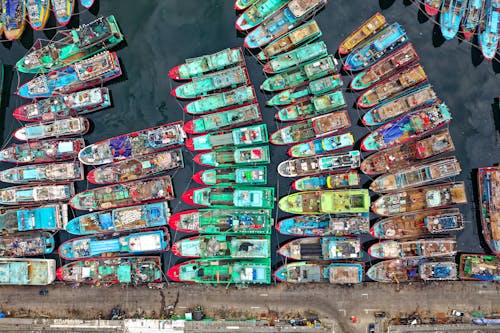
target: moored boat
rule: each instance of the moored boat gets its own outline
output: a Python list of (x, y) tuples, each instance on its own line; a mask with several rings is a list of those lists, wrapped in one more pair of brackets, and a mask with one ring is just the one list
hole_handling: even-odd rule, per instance
[(480, 207), (482, 228), (482, 232), (486, 242), (495, 255), (497, 255), (500, 259), (500, 166), (492, 167), (479, 168), (477, 176), (478, 188), (479, 196), (478, 200)]
[(26, 0), (25, 3), (27, 14), (29, 19), (30, 25), (33, 30), (40, 30), (44, 28), (47, 22), (49, 16), (50, 10), (50, 0)]
[(364, 269), (364, 263), (331, 263), (305, 261), (301, 262), (297, 262), (289, 263), (280, 267), (275, 271), (274, 276), (278, 281), (290, 283), (319, 283), (342, 284), (351, 284), (360, 283), (363, 281)]
[(351, 171), (336, 173), (328, 174), (316, 176), (308, 176), (295, 180), (291, 185), (292, 188), (297, 191), (317, 190), (330, 189), (335, 189), (358, 186), (360, 183), (360, 179), (359, 175), (356, 170), (349, 170)]
[(88, 119), (81, 117), (68, 117), (66, 118), (58, 119), (37, 123), (29, 124), (16, 130), (13, 135), (17, 140), (24, 141), (33, 141), (50, 138), (68, 137), (82, 135), (88, 132), (90, 125)]
[(388, 240), (376, 243), (369, 247), (368, 252), (370, 256), (380, 259), (411, 258), (445, 257), (455, 255), (457, 252), (457, 246), (455, 238), (435, 238), (433, 239), (421, 239), (404, 241)]
[(454, 38), (459, 31), (460, 23), (465, 12), (467, 0), (444, 0), (441, 7), (440, 20), (440, 29), (443, 36), (446, 40), (450, 40)]
[(196, 183), (204, 185), (232, 184), (251, 185), (262, 185), (267, 183), (267, 168), (264, 166), (240, 166), (236, 167), (216, 168), (215, 169), (201, 170), (193, 175), (193, 179)]
[(471, 39), (476, 29), (479, 24), (484, 18), (483, 14), (484, 10), (485, 0), (468, 0), (467, 5), (466, 11), (462, 23), (462, 33), (466, 39)]
[(250, 164), (253, 165), (266, 164), (270, 163), (270, 155), (269, 146), (252, 146), (254, 147), (231, 148), (201, 153), (194, 156), (193, 161), (198, 164), (203, 166), (216, 167), (239, 165), (246, 165)]
[(56, 261), (53, 259), (19, 258), (0, 258), (0, 285), (47, 285), (52, 283), (55, 279)]
[(351, 235), (364, 234), (368, 233), (370, 224), (369, 219), (369, 213), (346, 213), (344, 214), (307, 215), (299, 215), (283, 219), (276, 224), (275, 227), (278, 232), (283, 235), (298, 236), (314, 236), (318, 237), (323, 236), (334, 236)]
[(249, 7), (236, 19), (235, 26), (237, 30), (242, 31), (246, 31), (251, 29), (259, 25), (274, 13), (286, 5), (291, 0), (258, 0)]
[(243, 86), (235, 89), (215, 94), (205, 96), (200, 99), (188, 103), (182, 108), (187, 114), (200, 115), (217, 111), (221, 111), (240, 105), (240, 106), (252, 103), (257, 100), (253, 86)]
[(192, 151), (203, 151), (229, 147), (236, 147), (247, 146), (257, 144), (268, 143), (267, 125), (263, 124), (258, 125), (254, 125), (242, 127), (220, 132), (214, 132), (203, 135), (193, 137), (186, 140), (186, 147)]
[(82, 163), (75, 161), (71, 161), (67, 162), (63, 162), (47, 164), (25, 165), (12, 168), (0, 171), (0, 181), (8, 183), (19, 184), (23, 184), (37, 182), (47, 182), (70, 181), (79, 181), (84, 179), (84, 169)]
[(247, 8), (257, 1), (258, 0), (236, 0), (234, 4), (234, 9), (237, 10), (243, 10)]
[(473, 280), (496, 281), (500, 281), (500, 259), (492, 255), (478, 254), (461, 254), (460, 259), (459, 276), (461, 280)]
[(359, 167), (361, 156), (359, 151), (355, 150), (350, 152), (326, 155), (314, 156), (286, 160), (280, 163), (277, 168), (279, 174), (283, 177), (294, 177), (320, 174), (330, 172), (339, 169), (345, 169), (349, 168), (354, 169)]
[(500, 1), (496, 0), (485, 0), (485, 4), (483, 18), (482, 22), (479, 23), (478, 36), (478, 42), (481, 49), (483, 55), (485, 59), (492, 60), (495, 56), (498, 47), (499, 39), (498, 27), (500, 23)]
[(454, 280), (458, 280), (458, 270), (457, 264), (453, 261), (424, 261), (419, 264), (418, 270), (420, 278), (424, 281), (433, 281)]
[(80, 0), (80, 3), (84, 8), (89, 9), (93, 5), (95, 0)]
[(0, 230), (7, 233), (36, 230), (60, 230), (68, 221), (68, 208), (66, 204), (51, 204), (37, 207), (29, 207), (6, 209), (0, 210)]
[(360, 238), (352, 238), (328, 236), (326, 237), (313, 237), (301, 238), (290, 241), (281, 246), (277, 251), (277, 253), (289, 259), (300, 260), (326, 260), (355, 259), (361, 258), (362, 252)]
[(73, 13), (74, 7), (74, 1), (76, 0), (51, 0), (53, 10), (57, 23), (61, 26), (66, 26), (69, 22)]
[(457, 266), (453, 258), (434, 258), (431, 260), (426, 258), (420, 259), (415, 259), (400, 258), (383, 261), (375, 264), (367, 271), (366, 275), (372, 280), (383, 283), (405, 283), (415, 281), (432, 281), (457, 280)]
[(327, 214), (344, 213), (368, 213), (370, 205), (370, 197), (367, 189), (351, 189), (347, 190), (330, 190), (312, 191), (298, 192), (290, 194), (281, 198), (278, 204), (280, 209), (285, 212), (295, 214), (319, 214), (323, 213)]
[(424, 8), (426, 13), (429, 15), (433, 16), (437, 14), (439, 12), (443, 0), (425, 0)]
[(2, 20), (4, 31), (5, 37), (9, 40), (15, 40), (19, 39), (22, 35), (24, 31), (26, 23), (25, 16), (26, 18), (26, 6), (24, 0), (2, 0)]
[(201, 206), (219, 208), (229, 208), (233, 207), (238, 208), (273, 208), (275, 199), (274, 194), (274, 187), (262, 187), (240, 186), (229, 187), (227, 186), (213, 186), (209, 187), (194, 188), (187, 190), (181, 197), (185, 203), (195, 206)]
[(0, 161), (5, 162), (24, 164), (27, 163), (32, 163), (53, 162), (73, 159), (77, 157), (79, 152), (85, 145), (83, 138), (74, 138), (72, 139), (49, 140), (28, 142), (20, 144), (14, 144), (0, 151)]
[(346, 38), (340, 45), (338, 51), (340, 55), (345, 55), (349, 53), (385, 27), (387, 26), (386, 19), (381, 13), (377, 13), (371, 17), (367, 20), (359, 27)]
[(340, 149), (352, 147), (354, 143), (354, 138), (351, 132), (337, 135), (330, 136), (309, 141), (310, 142), (300, 143), (292, 146), (288, 149), (287, 154), (291, 157), (305, 157), (318, 155), (327, 153), (331, 153)]
[(68, 201), (75, 192), (73, 183), (69, 183), (67, 184), (35, 185), (26, 185), (11, 187), (0, 189), (0, 204), (9, 205), (15, 205), (42, 204), (52, 202)]
[(279, 110), (275, 115), (276, 119), (280, 121), (287, 122), (307, 119), (316, 116), (338, 110), (347, 106), (347, 104), (342, 91), (335, 91), (335, 92), (303, 99), (296, 103)]
[(0, 236), (0, 257), (19, 257), (40, 256), (52, 253), (55, 246), (54, 236), (52, 233), (45, 231), (29, 231), (25, 232), (22, 232), (5, 235)]
[(284, 54), (278, 55), (265, 64), (263, 68), (264, 72), (270, 74), (275, 74), (288, 71), (300, 65), (307, 63), (316, 59), (326, 57), (328, 54), (327, 46), (322, 40), (308, 44), (306, 44)]

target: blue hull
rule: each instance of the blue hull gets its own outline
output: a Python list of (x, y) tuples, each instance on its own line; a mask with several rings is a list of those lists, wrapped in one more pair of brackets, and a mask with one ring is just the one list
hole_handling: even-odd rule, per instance
[(464, 0), (445, 0), (442, 5), (440, 18), (440, 22), (441, 32), (443, 36), (446, 40), (450, 40), (454, 38), (457, 34), (459, 30), (461, 21), (465, 11), (465, 5)]
[(492, 0), (486, 0), (485, 8), (484, 21), (480, 26), (478, 41), (482, 51), (483, 56), (488, 60), (492, 60), (495, 56), (498, 45), (498, 29), (500, 18), (500, 5), (498, 8), (492, 4)]

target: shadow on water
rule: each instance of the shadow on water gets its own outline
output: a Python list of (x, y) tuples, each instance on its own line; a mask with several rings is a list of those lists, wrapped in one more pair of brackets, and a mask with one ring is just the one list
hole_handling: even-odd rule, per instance
[[(0, 119), (6, 119), (6, 110), (10, 103), (10, 99), (11, 95), (10, 94), (13, 76), (14, 75), (13, 66), (3, 64), (3, 73), (4, 73), (2, 78), (3, 82), (1, 93), (0, 112)], [(5, 137), (4, 134), (6, 126), (0, 126), (0, 137), (3, 138)], [(1, 146), (4, 144), (2, 139)]]
[(473, 45), (471, 45), (471, 60), (474, 67), (477, 67), (483, 62), (484, 58), (481, 51), (480, 47), (478, 45), (478, 41), (477, 36), (476, 34), (473, 40)]
[(0, 44), (4, 45), (2, 46), (9, 50), (11, 50), (13, 44), (12, 41), (6, 41), (8, 40), (4, 41)]
[(492, 67), (494, 72), (496, 73), (500, 73), (500, 62), (499, 58), (495, 57), (492, 61)]
[(74, 3), (74, 7), (73, 14), (66, 28), (67, 29), (77, 28), (80, 24), (80, 15), (79, 10), (80, 12), (80, 5), (78, 0), (75, 0)]
[(437, 23), (436, 22), (433, 28), (433, 33), (432, 38), (433, 46), (437, 48), (442, 46), (446, 40), (445, 39), (442, 35), (440, 27), (441, 26)]
[(409, 6), (413, 5), (414, 3), (414, 1), (412, 0), (403, 0), (403, 5), (408, 7)]
[(417, 19), (420, 24), (425, 23), (430, 20), (429, 19), (429, 18), (425, 11), (425, 3), (423, 2), (421, 2), (419, 6), (419, 9), (417, 15)]
[[(473, 209), (475, 217), (476, 223), (476, 230), (483, 230), (481, 221), (481, 217), (479, 197), (479, 192), (478, 179), (477, 177), (478, 173), (478, 169), (473, 169), (471, 174), (473, 187), (472, 188), (473, 196), (474, 200), (472, 204), (475, 209)], [(486, 241), (482, 232), (478, 232), (478, 237), (480, 246), (485, 250), (489, 249), (488, 243)]]
[(49, 18), (46, 25), (44, 30), (43, 31), (44, 35), (50, 40), (55, 36), (58, 30), (54, 27), (57, 27), (58, 24), (56, 20), (54, 15), (49, 15)]
[(394, 4), (395, 0), (379, 0), (379, 4), (380, 8), (384, 10), (384, 9), (388, 9), (389, 8)]
[[(496, 131), (497, 139), (496, 145), (500, 147), (500, 104), (499, 106), (500, 101), (500, 97), (496, 97), (495, 99), (494, 97), (494, 103), (491, 105), (492, 107), (493, 118)], [(500, 162), (500, 158), (499, 156), (499, 161), (497, 162)]]
[(96, 16), (98, 16), (100, 8), (100, 0), (95, 0), (92, 6), (88, 9), (90, 13)]
[(20, 42), (23, 47), (28, 50), (29, 49), (32, 47), (34, 38), (34, 33), (32, 28), (31, 28), (28, 23), (27, 26), (23, 34), (20, 39)]
[(128, 80), (128, 76), (126, 68), (123, 64), (122, 60), (119, 57), (119, 62), (122, 74), (117, 78), (113, 79), (112, 82), (115, 83), (123, 82)]

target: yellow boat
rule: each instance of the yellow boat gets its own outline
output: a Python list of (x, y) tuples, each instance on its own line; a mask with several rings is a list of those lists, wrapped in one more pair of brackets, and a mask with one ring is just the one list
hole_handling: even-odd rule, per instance
[(351, 52), (352, 50), (385, 27), (387, 24), (385, 17), (381, 13), (376, 13), (376, 14), (363, 23), (363, 24), (352, 33), (340, 44), (339, 49), (339, 55), (345, 55)]

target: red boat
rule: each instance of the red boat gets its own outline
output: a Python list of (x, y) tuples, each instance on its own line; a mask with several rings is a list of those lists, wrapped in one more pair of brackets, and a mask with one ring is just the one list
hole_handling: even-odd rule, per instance
[(437, 14), (439, 14), (438, 13), (440, 9), (442, 0), (425, 0), (425, 12), (429, 15), (433, 16)]

